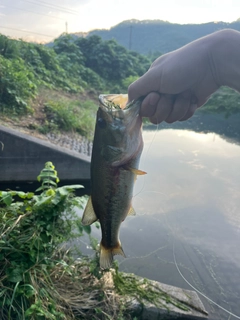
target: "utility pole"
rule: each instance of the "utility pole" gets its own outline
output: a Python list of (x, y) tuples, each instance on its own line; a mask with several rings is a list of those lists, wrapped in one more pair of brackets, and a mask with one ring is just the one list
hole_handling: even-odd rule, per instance
[(68, 34), (68, 22), (65, 23), (66, 30), (66, 34)]
[(132, 31), (133, 27), (131, 24), (130, 28), (129, 39), (129, 50), (131, 50), (132, 44)]

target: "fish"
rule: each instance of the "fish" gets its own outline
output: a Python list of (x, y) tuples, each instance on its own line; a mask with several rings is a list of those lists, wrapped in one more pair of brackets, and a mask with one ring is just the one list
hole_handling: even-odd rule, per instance
[(128, 215), (135, 215), (135, 211), (132, 206), (133, 188), (137, 175), (142, 175), (147, 173), (138, 169), (141, 154), (143, 149), (142, 126), (142, 119), (139, 113), (142, 100), (138, 100), (128, 103), (128, 95), (120, 94), (99, 95), (99, 106), (96, 117), (96, 121), (91, 160), (91, 195), (88, 200), (83, 214), (82, 221), (82, 225), (90, 225), (96, 221), (100, 222), (102, 237), (100, 244), (100, 268), (105, 269), (109, 269), (113, 262), (113, 255), (120, 255), (125, 256), (119, 237), (119, 233), (121, 224)]

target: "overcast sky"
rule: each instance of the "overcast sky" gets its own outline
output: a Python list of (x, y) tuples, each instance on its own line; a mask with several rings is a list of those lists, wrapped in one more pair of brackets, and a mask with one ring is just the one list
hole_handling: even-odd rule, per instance
[(144, 20), (149, 19), (159, 19), (181, 24), (192, 23), (203, 23), (213, 21), (218, 21), (231, 22), (240, 18), (240, 0), (147, 0), (143, 1), (139, 0), (0, 0), (0, 33), (13, 37), (42, 42), (48, 42), (57, 37), (64, 32), (86, 32), (95, 29), (105, 28), (107, 29), (125, 20), (134, 19)]

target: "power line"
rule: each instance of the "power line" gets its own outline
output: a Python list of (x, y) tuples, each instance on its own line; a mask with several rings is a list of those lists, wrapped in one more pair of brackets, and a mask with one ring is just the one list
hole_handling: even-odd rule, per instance
[(79, 12), (75, 10), (69, 9), (65, 7), (57, 5), (53, 5), (48, 3), (44, 1), (40, 1), (38, 0), (37, 2), (51, 6), (54, 8), (57, 8), (70, 11), (74, 13), (79, 14)]
[(13, 30), (21, 32), (34, 34), (44, 36), (51, 38), (55, 38), (57, 36), (52, 36), (40, 33), (33, 32), (25, 30), (23, 30), (15, 28), (8, 27), (2, 26), (0, 24), (0, 28)]
[(4, 3), (4, 7), (7, 7), (23, 11), (28, 12), (29, 12), (39, 15), (46, 16), (50, 18), (53, 18), (58, 19), (64, 21), (66, 20), (55, 16), (51, 16), (47, 14), (40, 13), (33, 11), (20, 8), (12, 6), (6, 5)]
[(21, 1), (29, 3), (40, 6), (49, 8), (54, 9), (56, 9), (63, 12), (74, 15), (78, 15), (80, 14), (76, 11), (70, 11), (69, 9), (61, 7), (63, 9), (61, 9), (56, 6), (55, 6), (48, 4), (43, 4), (42, 2), (42, 4), (27, 0), (21, 0)]
[(130, 28), (129, 41), (129, 50), (131, 50), (132, 44), (132, 31), (133, 27), (131, 24)]

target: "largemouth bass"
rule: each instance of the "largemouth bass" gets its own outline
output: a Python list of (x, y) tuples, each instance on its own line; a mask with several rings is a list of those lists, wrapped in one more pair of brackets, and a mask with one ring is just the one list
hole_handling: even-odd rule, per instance
[(127, 104), (127, 95), (101, 95), (99, 98), (100, 102), (97, 114), (91, 161), (91, 183), (92, 191), (85, 209), (82, 220), (82, 225), (89, 225), (98, 220), (100, 222), (102, 233), (102, 239), (100, 245), (100, 267), (104, 269), (110, 268), (114, 255), (120, 255), (125, 256), (119, 238), (119, 233), (120, 225), (127, 215), (135, 214), (131, 204), (133, 193), (133, 186), (137, 175), (146, 173), (138, 169), (138, 165), (143, 147), (142, 130), (142, 120), (139, 113), (141, 101), (137, 101)]

